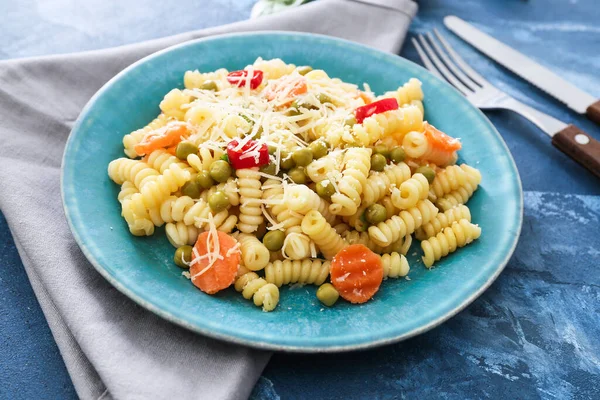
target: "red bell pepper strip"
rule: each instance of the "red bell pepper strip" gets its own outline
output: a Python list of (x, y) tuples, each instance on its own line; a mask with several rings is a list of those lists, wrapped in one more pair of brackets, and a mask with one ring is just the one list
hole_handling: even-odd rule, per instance
[[(240, 70), (238, 71), (234, 71), (228, 74), (227, 77), (228, 82), (234, 86), (239, 87), (244, 87), (246, 84), (246, 80), (248, 76), (249, 71), (245, 70)], [(250, 80), (250, 89), (256, 89), (261, 83), (263, 79), (263, 72), (260, 70), (254, 70), (252, 76)]]
[(269, 163), (269, 159), (268, 146), (264, 143), (260, 143), (254, 140), (251, 140), (244, 145), (241, 149), (236, 149), (240, 143), (235, 139), (227, 144), (227, 154), (231, 165), (236, 169), (240, 169), (258, 167), (265, 165)]
[(393, 98), (387, 98), (359, 107), (355, 111), (355, 117), (358, 123), (362, 123), (364, 119), (373, 115), (385, 112), (391, 110), (395, 110), (399, 108), (397, 100)]

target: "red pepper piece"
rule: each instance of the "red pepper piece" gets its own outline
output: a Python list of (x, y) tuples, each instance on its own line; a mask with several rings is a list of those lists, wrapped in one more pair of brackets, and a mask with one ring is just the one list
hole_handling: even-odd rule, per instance
[[(243, 87), (246, 85), (246, 81), (249, 71), (245, 70), (241, 70), (237, 71), (234, 71), (228, 74), (227, 77), (228, 82), (233, 85), (239, 87)], [(250, 80), (250, 89), (256, 89), (261, 83), (263, 79), (263, 72), (260, 70), (254, 70), (252, 76)]]
[(227, 144), (227, 152), (230, 164), (236, 169), (240, 169), (258, 167), (265, 165), (269, 163), (269, 159), (268, 146), (264, 143), (260, 143), (254, 140), (251, 140), (238, 150), (237, 149), (239, 142), (235, 139)]
[(373, 115), (385, 112), (385, 111), (394, 110), (398, 109), (399, 107), (397, 100), (393, 98), (386, 98), (381, 100), (359, 107), (355, 110), (355, 116), (358, 123), (362, 123), (364, 119)]

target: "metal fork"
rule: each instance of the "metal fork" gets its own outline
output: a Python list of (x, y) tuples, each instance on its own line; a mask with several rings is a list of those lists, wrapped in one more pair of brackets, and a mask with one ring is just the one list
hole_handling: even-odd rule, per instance
[(435, 35), (445, 50), (444, 52), (430, 31), (424, 35), (418, 35), (419, 43), (415, 38), (411, 39), (420, 57), (427, 69), (440, 78), (448, 81), (459, 91), (475, 106), (481, 109), (505, 109), (513, 111), (528, 119), (551, 137), (556, 133), (566, 128), (567, 124), (520, 102), (494, 86), (469, 66), (453, 49), (442, 35), (434, 28)]
[(552, 144), (600, 178), (600, 143), (574, 125), (569, 125), (544, 113), (522, 103), (494, 86), (469, 66), (454, 50), (440, 33), (434, 28), (435, 37), (429, 32), (424, 35), (418, 35), (418, 42), (414, 37), (412, 40), (423, 63), (428, 70), (440, 78), (447, 81), (466, 97), (469, 102), (481, 109), (506, 109), (516, 112), (532, 122), (551, 137)]

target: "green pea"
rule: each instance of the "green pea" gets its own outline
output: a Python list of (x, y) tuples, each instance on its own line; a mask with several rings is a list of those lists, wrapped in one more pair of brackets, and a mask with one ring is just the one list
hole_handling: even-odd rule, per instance
[(225, 210), (230, 204), (228, 197), (223, 191), (217, 191), (208, 197), (208, 203), (211, 210), (215, 212), (219, 212)]
[(297, 107), (292, 106), (288, 111), (287, 114), (289, 116), (297, 116), (301, 114), (301, 113)]
[(386, 220), (387, 220), (387, 212), (385, 207), (379, 204), (374, 204), (370, 206), (365, 210), (365, 218), (368, 223), (373, 224), (377, 224)]
[(415, 172), (416, 173), (420, 173), (424, 175), (427, 179), (430, 184), (434, 181), (436, 175), (433, 169), (428, 166), (423, 166), (418, 168)]
[(193, 143), (186, 141), (182, 141), (177, 145), (176, 150), (176, 157), (180, 159), (181, 160), (186, 160), (188, 155), (197, 153), (198, 152), (198, 148)]
[(307, 182), (307, 177), (306, 175), (303, 167), (295, 167), (288, 172), (288, 175), (293, 182), (297, 184), (303, 184)]
[(357, 121), (354, 115), (347, 117), (344, 123), (344, 125), (349, 126), (351, 127), (357, 123)]
[(306, 166), (312, 162), (313, 158), (313, 154), (310, 148), (304, 148), (302, 149), (296, 150), (292, 155), (292, 157), (294, 161), (297, 166)]
[(382, 144), (379, 144), (375, 146), (374, 151), (375, 154), (380, 154), (389, 159), (390, 157), (390, 150), (386, 145)]
[(316, 295), (319, 300), (325, 305), (329, 307), (333, 306), (339, 298), (339, 294), (333, 285), (329, 283), (325, 283), (320, 286), (317, 291)]
[(383, 155), (379, 154), (373, 154), (371, 157), (371, 170), (378, 171), (383, 171), (385, 167), (387, 164), (387, 160)]
[(398, 163), (402, 162), (405, 158), (405, 154), (404, 150), (400, 147), (394, 147), (390, 152), (390, 158), (394, 163)]
[(331, 97), (324, 93), (319, 93), (317, 96), (318, 99), (321, 104), (329, 103), (333, 103)]
[(205, 80), (200, 87), (201, 90), (207, 90), (214, 91), (218, 91), (218, 87), (215, 81), (211, 80)]
[[(312, 104), (306, 103), (301, 99), (297, 99), (292, 102), (291, 108), (298, 110), (301, 107), (309, 110), (313, 110), (318, 109), (318, 107)], [(297, 116), (298, 115), (300, 114), (299, 110)]]
[(196, 176), (196, 184), (200, 186), (200, 187), (204, 189), (208, 189), (213, 186), (215, 182), (213, 180), (210, 175), (208, 171), (200, 171)]
[(217, 182), (222, 183), (227, 181), (232, 174), (232, 169), (230, 165), (227, 161), (223, 160), (216, 160), (211, 164), (209, 169), (210, 177)]
[(193, 199), (199, 198), (199, 197), (201, 193), (201, 187), (194, 181), (189, 181), (184, 184), (181, 190), (181, 191), (183, 195), (191, 197)]
[(276, 166), (274, 163), (270, 163), (260, 167), (260, 172), (271, 175), (276, 175)]
[(313, 68), (309, 66), (300, 66), (296, 69), (299, 74), (304, 76), (305, 75), (313, 70)]
[(328, 180), (324, 180), (319, 182), (316, 184), (316, 192), (319, 196), (323, 198), (328, 199), (335, 193), (335, 189), (332, 183)]
[(176, 249), (174, 256), (174, 261), (176, 265), (180, 267), (185, 269), (189, 268), (189, 263), (191, 262), (193, 249), (192, 246), (185, 245)]
[(274, 155), (277, 151), (277, 147), (272, 145), (268, 145), (268, 152), (270, 155)]
[(291, 155), (287, 152), (285, 151), (281, 151), (281, 162), (280, 166), (284, 169), (289, 170), (295, 167), (295, 162)]
[(283, 231), (277, 230), (273, 230), (265, 234), (262, 240), (263, 243), (268, 250), (273, 251), (280, 251), (283, 246), (285, 235)]
[(328, 146), (326, 142), (322, 140), (318, 140), (311, 143), (310, 142), (309, 148), (312, 152), (313, 156), (314, 159), (318, 159), (327, 155), (328, 151)]
[(251, 125), (253, 126), (254, 125), (254, 121), (248, 117), (249, 116), (242, 114), (238, 114)]

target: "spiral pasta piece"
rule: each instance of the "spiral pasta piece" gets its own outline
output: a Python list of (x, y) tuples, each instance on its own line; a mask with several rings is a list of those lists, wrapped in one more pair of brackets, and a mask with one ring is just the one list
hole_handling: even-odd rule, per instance
[(480, 237), (481, 233), (481, 229), (479, 226), (472, 224), (466, 219), (462, 219), (456, 222), (453, 222), (451, 226), (445, 228), (435, 236), (421, 242), (421, 246), (424, 254), (422, 258), (424, 263), (427, 268), (431, 268), (436, 261), (453, 252), (458, 248), (463, 247)]
[(431, 186), (431, 190), (438, 199), (462, 186), (464, 186), (467, 181), (467, 174), (464, 168), (457, 165), (453, 165), (445, 168), (436, 174), (435, 178)]
[(146, 134), (152, 131), (166, 126), (168, 122), (172, 121), (173, 119), (161, 113), (160, 115), (143, 128), (132, 132), (124, 136), (123, 139), (124, 153), (130, 158), (134, 158), (139, 156), (134, 149), (135, 146), (140, 143)]
[(338, 234), (318, 211), (314, 210), (306, 214), (302, 221), (301, 227), (303, 232), (311, 238), (319, 248), (326, 259), (330, 260), (343, 248), (347, 245), (344, 239)]
[(164, 97), (159, 106), (163, 114), (169, 117), (179, 120), (184, 120), (185, 115), (186, 111), (181, 108), (184, 104), (189, 104), (193, 99), (189, 96), (184, 94), (180, 89), (174, 89), (167, 93)]
[(174, 223), (170, 222), (165, 225), (165, 231), (167, 238), (172, 245), (176, 248), (180, 247), (184, 245), (193, 245), (196, 241), (198, 237), (199, 233), (198, 229), (193, 225), (187, 225), (182, 222), (178, 222)]
[(132, 200), (136, 205), (141, 207), (143, 206), (148, 209), (160, 206), (162, 203), (170, 194), (175, 192), (185, 184), (190, 178), (189, 172), (182, 170), (177, 164), (173, 164), (153, 181), (148, 183), (141, 188), (140, 193), (132, 196)]
[(398, 186), (407, 180), (411, 178), (411, 171), (408, 165), (403, 162), (397, 163), (399, 164), (386, 166), (383, 172), (371, 172), (367, 179), (362, 195), (362, 206), (368, 206), (377, 202), (389, 193), (392, 186)]
[(320, 182), (326, 179), (329, 179), (327, 175), (330, 172), (335, 170), (337, 166), (334, 158), (329, 156), (325, 156), (315, 160), (310, 163), (306, 168), (306, 172), (312, 181), (316, 183)]
[(403, 277), (407, 275), (410, 269), (408, 262), (405, 256), (396, 252), (386, 254), (382, 254), (381, 257), (383, 269), (383, 275), (384, 279), (390, 278), (394, 278)]
[(331, 204), (329, 208), (332, 213), (338, 215), (351, 215), (356, 213), (357, 209), (361, 202), (361, 194), (366, 183), (370, 168), (370, 157), (373, 150), (366, 148), (348, 148), (344, 156), (344, 168), (342, 172), (342, 176), (337, 184), (339, 188), (339, 193), (334, 193), (331, 197)]
[(402, 141), (402, 146), (407, 156), (413, 158), (418, 159), (424, 156), (429, 150), (429, 144), (425, 136), (422, 132), (412, 131), (405, 135)]
[(132, 195), (139, 192), (137, 188), (133, 183), (129, 181), (125, 181), (121, 186), (121, 188), (118, 195), (118, 200), (121, 204), (125, 200), (130, 199)]
[(264, 269), (270, 260), (270, 252), (256, 236), (249, 234), (241, 233), (235, 236), (240, 245), (241, 256), (242, 264), (251, 271), (258, 271)]
[(329, 211), (329, 203), (315, 193), (315, 192), (305, 185), (287, 185), (284, 189), (284, 203), (290, 210), (304, 215), (311, 210), (316, 210), (320, 212), (327, 221), (328, 223), (332, 224), (337, 217)]
[(453, 191), (438, 199), (435, 204), (440, 210), (444, 212), (457, 206), (463, 204), (467, 203), (470, 198), (473, 194), (477, 188), (477, 185), (467, 182), (464, 186), (457, 189), (458, 190)]
[(437, 199), (436, 204), (442, 211), (448, 210), (458, 205), (466, 203), (473, 194), (481, 181), (481, 175), (478, 170), (463, 163), (460, 168), (464, 173), (465, 181), (463, 184), (454, 190)]
[(175, 164), (180, 168), (185, 171), (189, 172), (192, 176), (196, 171), (187, 164), (163, 149), (159, 149), (151, 152), (147, 159), (147, 164), (162, 174), (173, 164)]
[(311, 240), (307, 235), (303, 233), (301, 227), (298, 225), (286, 229), (286, 235), (281, 252), (283, 257), (292, 260), (301, 260), (311, 256)]
[(421, 81), (416, 78), (411, 78), (405, 84), (401, 86), (395, 91), (385, 93), (384, 97), (389, 97), (396, 98), (400, 106), (408, 104), (412, 104), (413, 101), (423, 101), (424, 95), (422, 89), (422, 85)]
[(452, 223), (461, 219), (465, 219), (470, 222), (471, 218), (470, 209), (466, 206), (461, 204), (437, 214), (429, 223), (425, 224), (415, 232), (415, 237), (419, 240), (425, 240), (433, 236), (434, 236), (445, 228), (451, 225)]
[(200, 148), (197, 154), (189, 154), (187, 157), (187, 161), (189, 165), (199, 172), (204, 171), (209, 171), (211, 164), (225, 154), (223, 150), (213, 150), (206, 148)]
[(238, 229), (242, 232), (247, 233), (251, 233), (257, 230), (259, 225), (262, 223), (264, 219), (262, 214), (261, 205), (262, 194), (260, 176), (258, 172), (258, 168), (250, 168), (248, 169), (240, 169), (236, 170), (236, 175), (238, 179), (238, 183), (240, 198), (240, 212), (238, 225)]
[(248, 300), (253, 299), (254, 304), (259, 307), (262, 306), (264, 312), (273, 311), (279, 302), (279, 288), (275, 285), (258, 276), (255, 272), (249, 272), (242, 275), (235, 280), (234, 286), (237, 292), (241, 292), (243, 297)]
[(407, 209), (415, 206), (419, 200), (423, 200), (428, 198), (429, 190), (429, 184), (427, 179), (422, 173), (415, 173), (413, 177), (404, 182), (397, 188), (392, 188), (391, 199), (394, 206), (400, 209)]
[(227, 80), (226, 82), (226, 77), (228, 73), (227, 69), (222, 68), (212, 72), (202, 73), (197, 70), (193, 71), (186, 71), (184, 75), (184, 85), (186, 89), (200, 89), (206, 81), (213, 81), (217, 83), (218, 89), (221, 89), (229, 86)]
[(155, 180), (160, 173), (144, 162), (137, 160), (133, 160), (126, 158), (119, 158), (110, 162), (108, 168), (108, 175), (114, 182), (120, 185), (127, 181), (131, 182), (139, 189), (146, 183)]
[(363, 120), (362, 124), (355, 124), (350, 131), (344, 133), (342, 139), (347, 143), (356, 143), (362, 146), (369, 146), (381, 139), (390, 136), (401, 138), (407, 133), (411, 131), (423, 129), (423, 117), (422, 113), (418, 107), (410, 105), (401, 108), (373, 115)]
[(306, 259), (302, 260), (297, 260), (293, 261), (289, 260), (277, 261), (268, 264), (265, 268), (265, 280), (279, 287), (283, 285), (296, 283), (320, 285), (328, 278), (330, 269), (330, 262), (317, 259)]
[(274, 79), (278, 79), (286, 75), (290, 75), (297, 67), (293, 64), (287, 64), (279, 58), (268, 60), (264, 60), (260, 57), (254, 62), (253, 67), (256, 69), (263, 71), (264, 77), (269, 80)]
[(341, 234), (348, 244), (363, 244), (372, 251), (379, 254), (397, 252), (406, 255), (407, 252), (412, 242), (412, 237), (408, 235), (399, 239), (388, 246), (380, 246), (372, 240), (367, 232), (359, 232), (355, 230), (350, 230)]
[(428, 223), (438, 213), (438, 209), (428, 199), (421, 200), (413, 207), (407, 210), (401, 211), (399, 215), (393, 216), (387, 220), (376, 225), (369, 227), (368, 232), (371, 239), (377, 244), (381, 246), (387, 246), (401, 238), (411, 234), (422, 225)]

